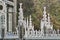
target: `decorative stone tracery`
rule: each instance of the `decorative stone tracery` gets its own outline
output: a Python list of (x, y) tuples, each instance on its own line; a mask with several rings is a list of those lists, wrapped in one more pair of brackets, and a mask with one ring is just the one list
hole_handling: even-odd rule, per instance
[(0, 30), (3, 26), (5, 30), (5, 34), (7, 31), (7, 20), (6, 22), (7, 18), (7, 10), (6, 5), (4, 1), (0, 0), (0, 26), (1, 24)]

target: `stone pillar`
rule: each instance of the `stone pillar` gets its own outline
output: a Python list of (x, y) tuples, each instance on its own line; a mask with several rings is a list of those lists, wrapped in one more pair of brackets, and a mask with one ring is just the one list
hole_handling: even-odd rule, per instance
[(14, 27), (17, 27), (16, 21), (17, 19), (15, 18), (17, 18), (16, 14), (17, 16), (17, 0), (13, 0), (14, 2), (13, 1), (14, 5), (14, 8), (13, 6), (14, 10), (14, 14), (13, 12), (14, 18), (14, 25), (13, 23)]
[(36, 38), (37, 36), (37, 29), (36, 31)]
[(9, 16), (8, 20), (9, 26), (8, 25), (9, 30), (7, 31), (12, 32), (12, 8), (9, 8), (8, 18)]
[(19, 11), (19, 17), (17, 18), (19, 18), (18, 22), (19, 32), (19, 40), (20, 40), (24, 39), (22, 38), (23, 36), (22, 31), (23, 31), (22, 27), (23, 29), (23, 14), (22, 3), (20, 3), (20, 8), (19, 9), (20, 13)]
[(12, 15), (13, 14), (9, 13), (9, 32), (12, 32)]

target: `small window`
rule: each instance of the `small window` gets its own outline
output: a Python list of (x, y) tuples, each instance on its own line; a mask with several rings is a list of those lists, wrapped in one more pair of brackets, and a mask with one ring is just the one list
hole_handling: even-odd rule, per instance
[(3, 8), (2, 4), (1, 6), (0, 4), (0, 10), (4, 9)]

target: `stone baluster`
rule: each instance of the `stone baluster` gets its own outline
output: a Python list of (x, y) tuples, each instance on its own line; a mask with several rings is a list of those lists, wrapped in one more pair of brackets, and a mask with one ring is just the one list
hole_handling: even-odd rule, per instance
[(59, 34), (59, 29), (57, 29), (57, 33)]
[(57, 29), (57, 33), (58, 35), (56, 36), (59, 36), (59, 29)]
[(54, 28), (53, 32), (53, 36), (56, 36), (56, 30)]
[(35, 33), (33, 29), (32, 34), (33, 38), (35, 34)]
[(18, 36), (18, 28), (16, 26), (16, 32)]
[(37, 36), (37, 29), (36, 31), (36, 38)]
[(41, 31), (39, 29), (39, 38), (41, 35)]

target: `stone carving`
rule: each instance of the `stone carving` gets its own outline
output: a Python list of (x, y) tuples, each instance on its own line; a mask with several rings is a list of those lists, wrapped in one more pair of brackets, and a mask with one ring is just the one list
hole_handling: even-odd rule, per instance
[[(26, 22), (22, 24), (26, 24), (24, 28), (25, 28), (25, 31), (24, 38), (29, 39), (50, 39), (48, 38), (54, 39), (56, 37), (57, 37), (56, 40), (58, 38), (60, 34), (59, 35), (59, 30), (55, 31), (57, 30), (53, 30), (53, 23), (52, 25), (50, 19), (51, 21), (50, 16), (49, 14), (46, 14), (46, 7), (44, 7), (43, 15), (43, 19), (42, 17), (40, 26), (41, 30), (37, 31), (38, 30), (34, 30), (34, 25), (32, 23), (32, 19), (30, 14), (30, 18), (29, 22), (27, 17), (27, 21), (24, 21)], [(58, 32), (58, 36), (57, 34)], [(27, 30), (26, 31), (26, 29), (27, 29)], [(54, 38), (52, 38), (52, 37), (53, 37)]]
[(6, 6), (5, 2), (1, 0), (0, 3), (0, 8), (1, 6), (0, 10), (1, 8), (0, 13), (5, 13), (6, 11)]
[[(5, 32), (6, 34), (7, 28), (6, 17), (7, 10), (6, 5), (4, 1), (0, 0), (0, 20), (1, 18), (0, 22), (1, 26), (0, 29), (3, 27), (5, 28)], [(0, 31), (0, 32), (1, 32), (2, 31)]]

